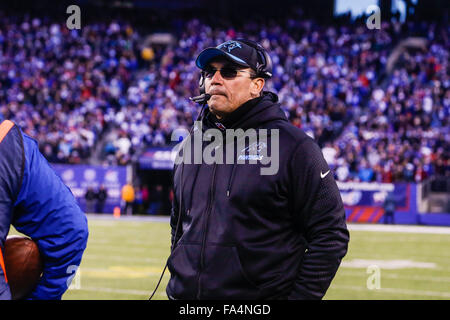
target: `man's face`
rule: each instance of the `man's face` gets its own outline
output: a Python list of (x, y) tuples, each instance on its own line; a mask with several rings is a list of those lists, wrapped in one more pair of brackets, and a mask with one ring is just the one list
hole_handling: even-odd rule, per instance
[(252, 69), (239, 67), (226, 61), (222, 61), (218, 60), (210, 63), (206, 70), (219, 70), (223, 68), (230, 68), (240, 70), (234, 78), (225, 78), (221, 75), (220, 71), (216, 71), (211, 78), (206, 77), (205, 82), (205, 91), (212, 96), (208, 101), (208, 105), (212, 113), (221, 118), (235, 110), (244, 103), (249, 100), (259, 96), (261, 90), (264, 84), (264, 79), (260, 78), (251, 78), (255, 73)]

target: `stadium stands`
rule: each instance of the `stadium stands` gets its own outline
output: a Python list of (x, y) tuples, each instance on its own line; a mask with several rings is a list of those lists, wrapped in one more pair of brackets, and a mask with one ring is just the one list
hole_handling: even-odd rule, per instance
[[(95, 161), (110, 164), (126, 164), (147, 147), (169, 145), (172, 130), (190, 127), (199, 110), (187, 97), (198, 94), (198, 70), (194, 64), (195, 57), (202, 49), (236, 37), (249, 37), (262, 43), (271, 54), (275, 66), (273, 79), (268, 82), (268, 88), (279, 95), (282, 107), (291, 122), (304, 130), (319, 142), (328, 161), (339, 181), (421, 181), (432, 174), (450, 175), (449, 153), (450, 147), (449, 116), (450, 110), (449, 52), (450, 48), (449, 28), (435, 25), (401, 24), (397, 22), (384, 22), (380, 30), (369, 30), (363, 25), (343, 21), (328, 26), (312, 20), (302, 19), (295, 11), (287, 18), (262, 23), (249, 20), (242, 26), (225, 29), (210, 25), (197, 19), (181, 21), (182, 27), (169, 30), (177, 40), (174, 45), (151, 47), (142, 55), (142, 44), (147, 35), (137, 31), (131, 23), (119, 22), (85, 24), (80, 30), (68, 30), (63, 23), (26, 15), (8, 16), (2, 14), (0, 21), (0, 116), (16, 121), (24, 131), (38, 140), (43, 153), (51, 163), (83, 163)], [(427, 50), (404, 50), (391, 71), (387, 71), (387, 61), (400, 42), (413, 34), (427, 40)]]

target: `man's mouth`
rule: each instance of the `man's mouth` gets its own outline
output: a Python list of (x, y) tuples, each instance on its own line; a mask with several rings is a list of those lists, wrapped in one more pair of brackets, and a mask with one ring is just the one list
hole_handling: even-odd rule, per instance
[(226, 94), (220, 91), (215, 90), (211, 90), (209, 93), (211, 96), (218, 95), (226, 96)]

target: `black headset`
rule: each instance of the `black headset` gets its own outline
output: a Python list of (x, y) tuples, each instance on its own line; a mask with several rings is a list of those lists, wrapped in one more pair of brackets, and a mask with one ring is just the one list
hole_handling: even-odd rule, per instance
[(236, 39), (236, 41), (241, 42), (253, 48), (257, 51), (259, 58), (261, 62), (257, 62), (256, 69), (256, 75), (263, 78), (268, 79), (272, 77), (272, 61), (270, 56), (264, 48), (258, 43), (254, 41), (245, 39)]

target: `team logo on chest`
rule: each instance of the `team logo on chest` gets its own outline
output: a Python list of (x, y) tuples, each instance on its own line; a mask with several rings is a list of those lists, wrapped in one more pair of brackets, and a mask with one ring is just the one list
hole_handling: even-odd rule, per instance
[(267, 144), (264, 142), (255, 142), (246, 147), (241, 150), (239, 155), (238, 156), (238, 160), (250, 160), (259, 161), (263, 159), (263, 155), (261, 155), (261, 151), (262, 151), (267, 148)]

